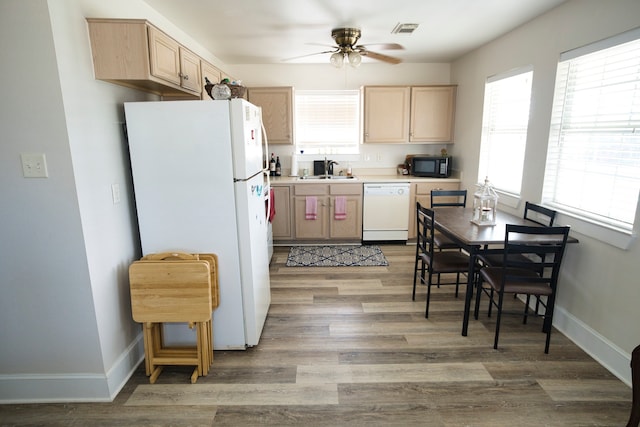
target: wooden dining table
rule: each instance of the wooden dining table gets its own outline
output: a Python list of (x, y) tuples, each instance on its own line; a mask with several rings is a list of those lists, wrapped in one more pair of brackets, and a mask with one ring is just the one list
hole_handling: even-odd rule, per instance
[[(515, 215), (500, 211), (496, 211), (496, 225), (478, 225), (472, 222), (473, 208), (449, 207), (437, 207), (433, 209), (435, 213), (434, 224), (435, 228), (463, 248), (470, 255), (467, 282), (462, 330), (462, 335), (467, 336), (471, 302), (474, 291), (474, 280), (478, 253), (502, 253), (505, 239), (506, 224), (533, 226), (542, 226), (534, 222)], [(532, 237), (530, 241), (543, 243), (549, 239), (544, 237)], [(578, 243), (577, 239), (569, 237), (567, 243)]]

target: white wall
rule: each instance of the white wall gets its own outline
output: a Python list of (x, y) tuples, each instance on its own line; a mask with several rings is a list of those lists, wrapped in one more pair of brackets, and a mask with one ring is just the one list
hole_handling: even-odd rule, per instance
[[(3, 57), (0, 68), (2, 143), (0, 147), (0, 220), (0, 275), (2, 294), (0, 302), (0, 402), (92, 400), (111, 400), (143, 357), (140, 326), (131, 320), (127, 267), (140, 253), (127, 150), (122, 128), (123, 102), (157, 98), (153, 95), (94, 80), (86, 17), (147, 18), (215, 64), (218, 60), (140, 0), (29, 0), (1, 0), (0, 5), (0, 44)], [(46, 154), (49, 178), (27, 179), (22, 177), (20, 158), (22, 151)], [(114, 205), (111, 193), (112, 183), (121, 189), (121, 202)]]
[[(3, 95), (1, 104), (0, 127), (3, 133), (0, 148), (0, 180), (2, 191), (2, 219), (0, 243), (0, 270), (2, 274), (2, 297), (0, 303), (0, 369), (1, 374), (43, 373), (58, 375), (70, 370), (85, 373), (101, 371), (98, 342), (89, 278), (89, 269), (84, 254), (85, 250), (67, 130), (64, 120), (63, 103), (46, 1), (24, 2), (13, 0), (0, 3), (0, 39), (3, 55), (0, 83)], [(49, 178), (22, 178), (20, 158), (21, 152), (38, 152), (46, 154)], [(4, 385), (0, 390), (4, 395)]]
[[(541, 198), (556, 68), (560, 53), (622, 32), (640, 26), (640, 3), (636, 0), (573, 0), (452, 63), (452, 82), (458, 84), (458, 101), (456, 115), (456, 142), (452, 151), (464, 173), (463, 185), (472, 190), (477, 181), (484, 87), (486, 77), (531, 63), (534, 68), (531, 111), (521, 199), (539, 202)], [(574, 231), (580, 243), (569, 247), (564, 263), (554, 322), (556, 326), (630, 385), (629, 355), (632, 349), (640, 343), (640, 313), (637, 308), (640, 300), (640, 251), (636, 240), (626, 252)], [(524, 207), (522, 203), (517, 209), (503, 208), (520, 215)]]

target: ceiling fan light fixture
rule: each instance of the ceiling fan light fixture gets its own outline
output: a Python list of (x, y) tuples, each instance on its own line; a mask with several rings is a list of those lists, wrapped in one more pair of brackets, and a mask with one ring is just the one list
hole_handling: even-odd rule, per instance
[(336, 52), (331, 55), (330, 59), (330, 63), (337, 68), (341, 68), (343, 66), (344, 62), (344, 54), (341, 52)]
[(349, 63), (353, 68), (357, 68), (360, 64), (362, 60), (362, 55), (358, 52), (353, 51), (348, 53), (348, 59)]

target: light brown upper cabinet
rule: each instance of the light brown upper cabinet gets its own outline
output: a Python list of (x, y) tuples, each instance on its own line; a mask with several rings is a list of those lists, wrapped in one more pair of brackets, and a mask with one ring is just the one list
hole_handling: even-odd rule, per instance
[(453, 142), (453, 136), (456, 88), (455, 86), (416, 86), (411, 88), (411, 112), (409, 142)]
[(409, 142), (426, 143), (453, 143), (453, 123), (455, 111), (455, 104), (456, 86), (366, 86), (363, 90), (363, 106), (364, 128), (363, 142), (368, 143), (405, 143)]
[(173, 96), (186, 94), (194, 95), (194, 99), (201, 97), (202, 89), (201, 66), (199, 57), (145, 20), (139, 19), (99, 19), (89, 18), (88, 21), (94, 67), (95, 78), (161, 95)]
[(368, 86), (364, 87), (363, 96), (364, 131), (363, 140), (366, 143), (398, 143), (407, 142), (408, 138), (410, 101), (410, 88), (399, 86)]
[(213, 84), (219, 83), (222, 78), (222, 72), (218, 68), (207, 62), (201, 59), (201, 70), (203, 85), (205, 81), (205, 76)]
[(219, 83), (222, 78), (222, 72), (217, 68), (211, 64), (201, 59), (201, 73), (202, 93), (201, 98), (204, 100), (210, 100), (212, 99), (206, 91), (205, 86), (205, 77), (213, 84)]
[(262, 108), (262, 117), (268, 139), (269, 144), (293, 144), (293, 87), (258, 87), (247, 89), (247, 98), (249, 102)]

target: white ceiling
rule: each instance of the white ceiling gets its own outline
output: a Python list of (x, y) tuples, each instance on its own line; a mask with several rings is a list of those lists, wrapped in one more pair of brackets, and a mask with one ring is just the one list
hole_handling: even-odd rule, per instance
[[(233, 0), (229, 1), (211, 0), (143, 0), (200, 43), (226, 64), (246, 64), (291, 63), (328, 63), (329, 54), (308, 56), (293, 60), (291, 58), (328, 50), (334, 44), (330, 34), (333, 28), (346, 26), (360, 28), (363, 34), (358, 44), (399, 43), (405, 50), (381, 50), (372, 45), (369, 50), (397, 57), (408, 63), (448, 62), (515, 28), (564, 2), (566, 0)], [(411, 34), (391, 34), (392, 29), (399, 23), (414, 23), (420, 26)]]

